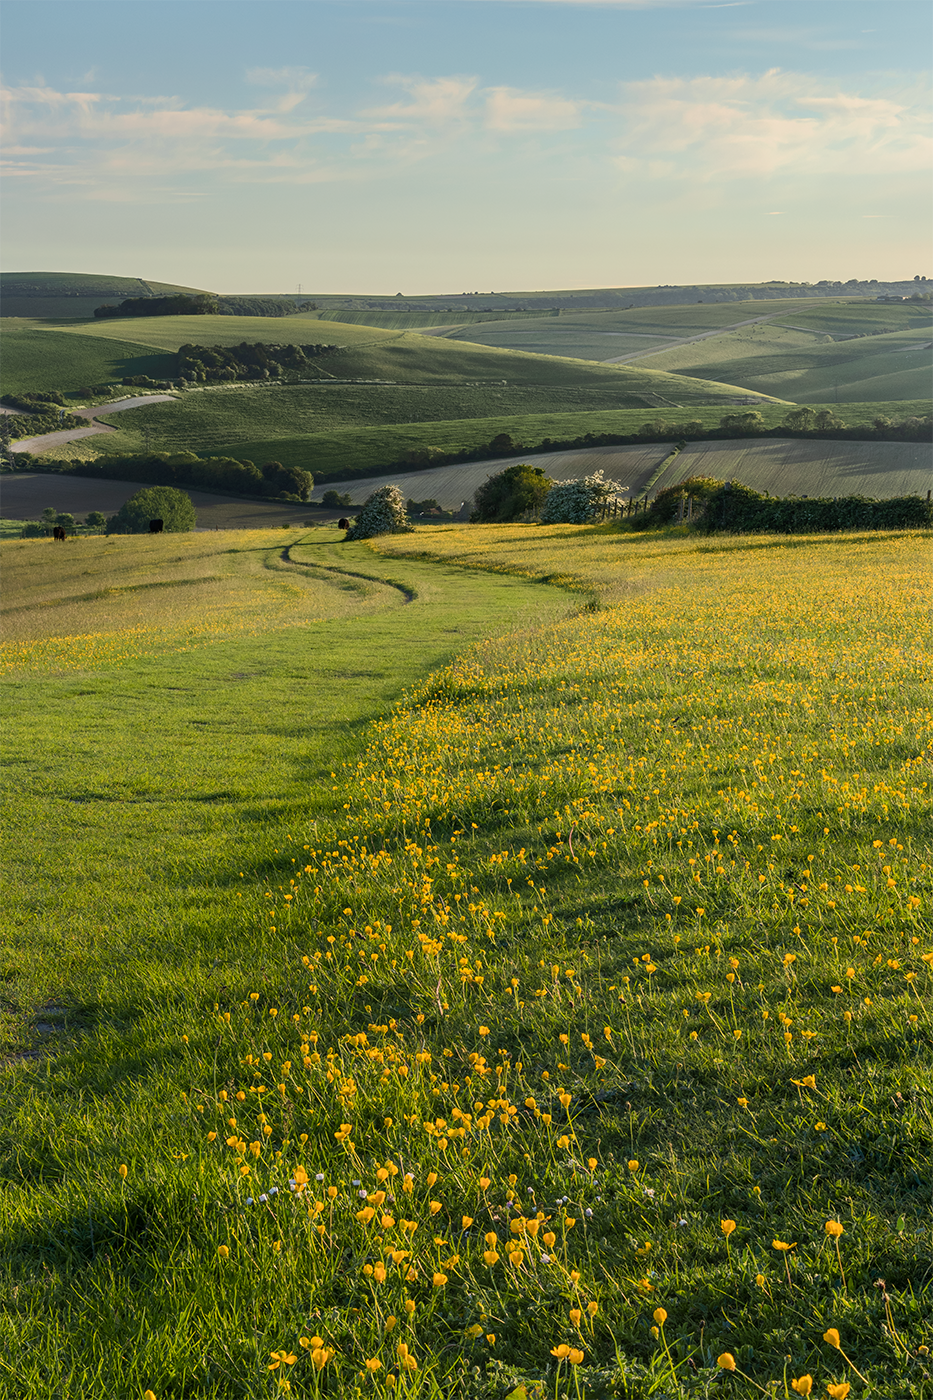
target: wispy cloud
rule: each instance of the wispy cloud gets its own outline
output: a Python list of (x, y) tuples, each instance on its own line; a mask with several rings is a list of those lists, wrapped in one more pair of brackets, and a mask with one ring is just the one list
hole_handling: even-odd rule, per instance
[(658, 159), (689, 165), (693, 179), (769, 177), (784, 170), (802, 174), (837, 172), (856, 162), (861, 175), (928, 169), (932, 151), (925, 104), (891, 96), (869, 96), (826, 88), (826, 84), (807, 76), (772, 70), (760, 76), (659, 78), (626, 85), (618, 112), (622, 129), (616, 140), (619, 167), (630, 173), (643, 166), (647, 173)]
[(506, 86), (488, 90), (486, 97), (485, 124), (489, 129), (502, 132), (525, 131), (553, 131), (570, 129), (581, 125), (583, 104), (557, 95), (526, 93)]
[(155, 178), (188, 199), (187, 176), (208, 171), (215, 179), (257, 184), (383, 179), (396, 170), (443, 160), (482, 163), (492, 151), (538, 148), (551, 135), (571, 132), (592, 165), (629, 182), (712, 187), (721, 182), (854, 171), (866, 179), (928, 169), (931, 153), (924, 94), (908, 82), (837, 87), (807, 75), (774, 70), (758, 75), (658, 77), (621, 85), (615, 103), (597, 103), (578, 93), (484, 85), (477, 74), (389, 75), (379, 81), (389, 100), (347, 111), (326, 110), (310, 69), (287, 67), (248, 70), (249, 84), (268, 90), (268, 102), (230, 108), (189, 104), (176, 96), (119, 96), (99, 91), (59, 91), (44, 83), (11, 88), (3, 94), (7, 128), (6, 153), (14, 174), (46, 183), (49, 198), (75, 185), (120, 199)]

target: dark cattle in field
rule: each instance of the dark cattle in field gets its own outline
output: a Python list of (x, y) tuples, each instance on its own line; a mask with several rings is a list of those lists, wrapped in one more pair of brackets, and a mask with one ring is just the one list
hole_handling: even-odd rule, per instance
[(55, 526), (53, 530), (53, 538), (57, 541), (66, 541), (66, 532), (64, 528), (60, 526)]
[(163, 532), (164, 523), (162, 519), (149, 520), (149, 532), (154, 534)]
[(339, 528), (347, 531), (350, 527), (350, 521), (346, 518), (340, 518), (337, 523)]

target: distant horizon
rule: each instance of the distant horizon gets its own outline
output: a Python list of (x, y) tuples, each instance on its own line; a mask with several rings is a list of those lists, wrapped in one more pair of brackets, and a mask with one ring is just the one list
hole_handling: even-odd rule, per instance
[[(137, 273), (85, 271), (81, 269), (7, 269), (0, 271), (2, 278), (54, 276), (70, 276), (96, 278), (105, 283), (109, 278), (131, 281), (149, 281), (162, 286), (168, 285), (218, 296), (295, 297), (312, 300), (316, 297), (336, 297), (402, 299), (481, 297), (485, 296), (512, 297), (568, 296), (604, 292), (646, 292), (664, 290), (709, 290), (765, 286), (816, 287), (824, 282), (837, 292), (848, 285), (848, 281), (826, 278), (808, 281), (776, 278), (722, 282), (628, 283), (593, 285), (500, 288), (483, 290), (379, 291), (302, 289), (298, 290), (243, 288), (205, 286)], [(933, 280), (921, 274), (911, 274), (905, 276), (877, 277), (858, 279), (858, 285), (915, 285), (920, 276), (920, 286), (931, 287)]]

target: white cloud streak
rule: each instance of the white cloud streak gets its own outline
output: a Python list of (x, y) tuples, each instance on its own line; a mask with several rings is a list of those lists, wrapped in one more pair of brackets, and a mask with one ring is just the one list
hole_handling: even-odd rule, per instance
[(169, 188), (180, 182), (179, 197), (191, 197), (184, 176), (205, 171), (237, 183), (295, 183), (384, 178), (400, 168), (441, 159), (479, 162), (515, 143), (571, 132), (574, 146), (623, 183), (697, 185), (850, 172), (864, 179), (928, 170), (932, 148), (923, 94), (891, 78), (885, 91), (841, 90), (811, 76), (774, 70), (760, 75), (655, 78), (621, 85), (616, 102), (598, 104), (574, 94), (506, 86), (484, 87), (478, 75), (391, 75), (381, 81), (401, 96), (345, 115), (317, 110), (308, 97), (317, 79), (308, 69), (250, 69), (247, 81), (270, 90), (270, 103), (233, 109), (189, 105), (175, 97), (121, 97), (94, 91), (60, 92), (44, 84), (6, 90), (7, 157), (14, 175), (46, 183), (51, 197), (67, 184), (112, 197), (157, 176)]

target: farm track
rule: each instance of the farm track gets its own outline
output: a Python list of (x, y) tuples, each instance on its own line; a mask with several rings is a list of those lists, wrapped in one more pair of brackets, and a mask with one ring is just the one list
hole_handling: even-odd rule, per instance
[(16, 441), (10, 448), (10, 452), (31, 452), (37, 448), (43, 451), (91, 436), (116, 431), (112, 426), (97, 421), (99, 415), (108, 415), (155, 404), (174, 401), (176, 396), (171, 394), (137, 396), (111, 404), (99, 405), (93, 408), (70, 410), (72, 416), (86, 418), (92, 426), (84, 429), (74, 429), (40, 435)]

